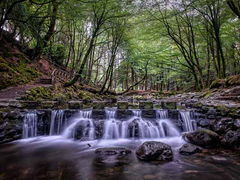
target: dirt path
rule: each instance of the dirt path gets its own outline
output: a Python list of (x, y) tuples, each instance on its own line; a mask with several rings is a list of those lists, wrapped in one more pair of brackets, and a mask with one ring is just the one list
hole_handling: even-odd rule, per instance
[(6, 89), (0, 90), (0, 99), (14, 99), (20, 97), (24, 95), (26, 91), (36, 87), (42, 87), (40, 86), (48, 87), (52, 85), (34, 84), (36, 85), (23, 85), (15, 87), (10, 87)]

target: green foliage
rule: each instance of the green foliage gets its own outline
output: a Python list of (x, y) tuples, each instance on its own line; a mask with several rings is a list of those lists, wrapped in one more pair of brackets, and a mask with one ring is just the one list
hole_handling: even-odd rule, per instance
[(65, 46), (60, 44), (61, 45), (56, 44), (55, 46), (55, 43), (52, 47), (50, 46), (46, 46), (48, 47), (44, 48), (44, 54), (47, 54), (50, 60), (54, 63), (59, 65), (63, 65), (64, 60), (66, 57), (66, 48)]
[[(208, 86), (213, 82), (210, 88), (215, 88), (221, 86), (223, 82), (215, 81), (226, 72), (228, 76), (240, 74), (239, 21), (227, 5), (226, 1), (215, 0), (191, 1), (179, 1), (177, 5), (170, 1), (152, 1), (142, 0), (138, 1), (116, 0), (81, 1), (68, 0), (64, 1), (60, 0), (48, 1), (39, 0), (35, 1), (23, 1), (15, 5), (9, 14), (5, 14), (17, 0), (11, 0), (0, 3), (0, 11), (3, 16), (8, 18), (4, 27), (10, 27), (12, 35), (18, 38), (23, 44), (34, 49), (34, 53), (43, 51), (55, 64), (67, 66), (76, 72), (84, 66), (81, 77), (89, 83), (94, 82), (98, 84), (109, 84), (114, 80), (114, 89), (118, 91), (126, 89), (131, 85), (145, 76), (145, 70), (147, 65), (147, 78), (137, 86), (142, 90), (146, 82), (147, 89), (159, 91), (167, 90), (173, 92), (181, 90), (197, 90)], [(25, 62), (20, 62), (17, 70), (14, 65), (4, 62), (0, 66), (0, 70), (7, 73), (2, 76), (3, 82), (1, 88), (7, 85), (15, 85), (20, 81), (24, 83), (28, 82), (27, 76), (34, 76), (35, 67), (25, 68)], [(113, 76), (105, 77), (111, 58), (117, 59), (114, 63)], [(113, 45), (117, 37), (121, 36), (124, 31), (120, 42), (115, 50), (115, 57)], [(5, 50), (2, 55), (7, 58), (12, 56), (11, 52)], [(23, 74), (22, 79), (18, 79), (16, 74)], [(93, 47), (91, 53), (88, 52), (89, 47)], [(229, 84), (233, 84), (231, 80), (228, 80)], [(57, 12), (52, 11), (57, 7)], [(223, 68), (223, 62), (227, 64)], [(25, 59), (20, 57), (21, 61)], [(48, 38), (50, 29), (50, 37)]]

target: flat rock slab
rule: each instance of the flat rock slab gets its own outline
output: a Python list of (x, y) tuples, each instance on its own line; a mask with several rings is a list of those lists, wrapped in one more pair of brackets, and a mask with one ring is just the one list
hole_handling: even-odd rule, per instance
[(107, 155), (126, 155), (131, 153), (131, 151), (126, 149), (127, 148), (119, 148), (115, 147), (112, 147), (108, 148), (100, 148), (95, 151), (96, 154)]
[(180, 148), (179, 153), (183, 155), (192, 155), (193, 154), (202, 152), (202, 149), (200, 147), (190, 144), (185, 144)]

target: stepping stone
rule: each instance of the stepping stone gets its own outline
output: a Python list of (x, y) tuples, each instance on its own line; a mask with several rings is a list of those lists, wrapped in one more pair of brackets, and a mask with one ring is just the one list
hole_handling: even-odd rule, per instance
[(109, 148), (100, 148), (95, 151), (96, 154), (107, 155), (126, 155), (131, 153), (131, 151), (126, 149), (126, 148), (111, 147)]

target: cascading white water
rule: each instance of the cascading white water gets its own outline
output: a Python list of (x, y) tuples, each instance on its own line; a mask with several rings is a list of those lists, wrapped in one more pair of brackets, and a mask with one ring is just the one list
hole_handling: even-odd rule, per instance
[(109, 109), (111, 108), (107, 108), (105, 109), (106, 119), (107, 119), (104, 124), (104, 130), (103, 139), (115, 139), (120, 138), (120, 134), (119, 129), (120, 131), (120, 126), (121, 122), (118, 120), (116, 120), (116, 110), (115, 108)]
[(192, 132), (196, 130), (197, 129), (196, 125), (196, 121), (195, 120), (191, 118), (190, 113), (190, 111), (180, 111), (180, 114), (184, 123), (184, 131), (187, 132)]
[(30, 112), (26, 114), (25, 114), (23, 126), (23, 138), (36, 137), (37, 135), (38, 130), (37, 127), (38, 121), (38, 117), (36, 112)]
[(65, 123), (63, 123), (64, 115), (64, 110), (53, 110), (51, 114), (51, 119), (50, 132), (50, 136), (55, 135), (60, 135), (60, 134), (63, 130), (64, 129), (67, 127), (67, 119), (65, 119)]
[(132, 112), (135, 118), (136, 117), (141, 117), (142, 113), (142, 111), (140, 110), (132, 110)]
[[(156, 116), (157, 118), (153, 120), (143, 119), (141, 110), (132, 110), (133, 117), (127, 120), (121, 121), (116, 118), (117, 110), (116, 108), (108, 109), (105, 108), (106, 118), (103, 129), (103, 134), (102, 138), (105, 139), (133, 138), (154, 138), (173, 137), (181, 135), (178, 129), (171, 120), (168, 119), (168, 110), (156, 110)], [(52, 111), (50, 133), (51, 136), (56, 135), (61, 135), (65, 138), (75, 138), (77, 139), (84, 138), (92, 140), (95, 139), (95, 126), (92, 118), (91, 120), (92, 110), (85, 110), (79, 111), (71, 121), (66, 118), (63, 110), (58, 110), (56, 111)], [(23, 138), (33, 137), (37, 136), (37, 121), (38, 121), (36, 112), (30, 112), (25, 115), (23, 127)], [(191, 119), (189, 111), (180, 111), (180, 113), (184, 123), (184, 131), (191, 132), (196, 130), (196, 125), (195, 120)]]
[(168, 117), (168, 110), (156, 110), (156, 113), (157, 119), (167, 119)]
[(131, 138), (129, 137), (136, 138), (158, 138), (160, 137), (160, 133), (155, 121), (143, 120), (141, 116), (142, 116), (142, 111), (140, 110), (132, 110), (133, 116), (132, 118), (126, 121), (122, 122), (121, 126), (121, 130), (122, 134), (121, 133), (121, 138)]
[(168, 118), (168, 110), (157, 110), (156, 113), (158, 121), (158, 125), (160, 132), (161, 137), (170, 137), (179, 136), (180, 134), (179, 130), (177, 128)]
[(93, 121), (91, 118), (92, 114), (92, 110), (82, 110), (84, 111), (79, 111), (77, 115), (72, 121), (70, 125), (66, 128), (62, 134), (63, 137), (68, 138), (74, 138), (75, 134), (76, 128), (77, 127), (80, 122), (82, 127), (83, 126), (84, 131), (83, 133), (83, 137), (93, 140), (95, 137), (95, 129)]
[(129, 138), (158, 138), (170, 136), (176, 136), (180, 135), (179, 131), (177, 129), (174, 124), (167, 119), (168, 113), (167, 115), (167, 111), (163, 111), (163, 110), (156, 111), (157, 115), (157, 120), (143, 120), (141, 116), (142, 112), (141, 110), (132, 110), (133, 114), (133, 117), (126, 121), (121, 121), (116, 119), (116, 110), (114, 109), (106, 109), (105, 111), (107, 119), (104, 124), (104, 132), (103, 139), (108, 139)]

